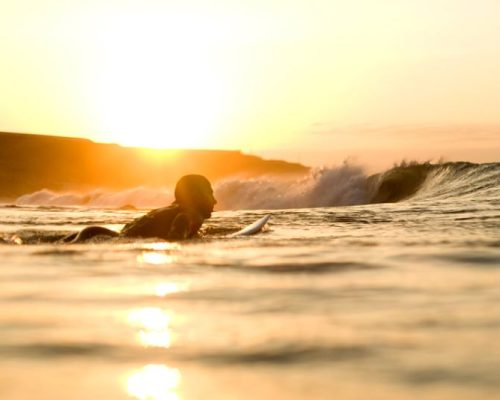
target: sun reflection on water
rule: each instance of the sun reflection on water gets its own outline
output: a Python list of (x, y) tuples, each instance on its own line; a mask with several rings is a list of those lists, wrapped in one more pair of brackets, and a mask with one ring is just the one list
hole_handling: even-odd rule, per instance
[(159, 308), (150, 307), (146, 308), (136, 309), (130, 311), (127, 318), (128, 323), (132, 326), (139, 328), (137, 335), (139, 343), (146, 347), (156, 347), (169, 348), (172, 343), (173, 335), (170, 324), (172, 319), (172, 314)]
[(150, 264), (155, 265), (172, 264), (177, 260), (176, 256), (171, 255), (163, 252), (153, 251), (143, 251), (137, 258), (138, 262), (142, 264)]
[(164, 242), (155, 242), (147, 245), (141, 253), (141, 254), (137, 256), (137, 261), (141, 264), (159, 265), (166, 264), (172, 264), (177, 260), (177, 256), (171, 254), (172, 251), (176, 251), (180, 249), (180, 245), (176, 243)]
[(160, 251), (177, 250), (181, 249), (181, 245), (179, 243), (175, 242), (153, 242), (155, 243), (150, 243), (144, 246), (144, 249), (154, 251)]
[(189, 288), (189, 284), (186, 282), (181, 283), (179, 282), (164, 282), (164, 283), (157, 284), (155, 288), (155, 292), (156, 296), (160, 297), (164, 297), (171, 294), (183, 292), (187, 291)]
[(134, 371), (126, 380), (126, 389), (128, 394), (132, 397), (141, 400), (181, 400), (177, 392), (181, 380), (181, 375), (178, 369), (170, 368), (165, 365), (159, 364), (149, 364), (140, 369)]

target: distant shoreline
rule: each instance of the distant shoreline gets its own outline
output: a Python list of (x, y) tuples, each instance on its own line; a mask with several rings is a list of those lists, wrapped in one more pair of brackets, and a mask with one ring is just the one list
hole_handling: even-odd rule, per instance
[(213, 181), (233, 176), (248, 178), (268, 175), (277, 176), (302, 175), (308, 172), (310, 168), (301, 164), (277, 160), (266, 160), (259, 157), (245, 154), (240, 151), (222, 150), (193, 150), (189, 149), (169, 150), (154, 150), (154, 156), (148, 156), (148, 149), (133, 147), (125, 147), (115, 144), (96, 143), (86, 139), (34, 134), (0, 132), (0, 200), (12, 200), (23, 194), (43, 189), (61, 191), (90, 190), (99, 188), (112, 189), (123, 189), (140, 186), (161, 187), (172, 184), (181, 176), (188, 173), (201, 173)]

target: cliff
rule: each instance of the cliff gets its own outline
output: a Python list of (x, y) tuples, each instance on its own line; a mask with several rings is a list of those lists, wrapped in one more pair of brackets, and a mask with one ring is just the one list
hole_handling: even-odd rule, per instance
[(207, 150), (150, 150), (124, 147), (114, 144), (102, 144), (83, 139), (53, 136), (0, 132), (0, 199), (12, 199), (20, 195), (45, 188), (58, 191), (67, 190), (87, 190), (95, 188), (120, 189), (139, 186), (159, 187), (173, 184), (181, 176), (188, 173), (198, 173), (206, 176), (213, 181), (234, 175), (249, 177), (264, 175), (304, 174), (309, 169), (303, 165), (276, 160), (265, 160), (258, 157), (244, 154), (239, 151)]

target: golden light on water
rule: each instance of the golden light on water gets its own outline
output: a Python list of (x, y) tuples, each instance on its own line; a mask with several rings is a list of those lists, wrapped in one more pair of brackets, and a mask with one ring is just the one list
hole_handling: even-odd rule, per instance
[(162, 364), (149, 364), (140, 369), (135, 371), (127, 378), (126, 385), (126, 391), (133, 398), (141, 400), (181, 400), (177, 392), (181, 379), (181, 375), (178, 369), (170, 368)]
[(139, 329), (137, 333), (137, 339), (140, 344), (146, 347), (155, 347), (168, 348), (172, 345), (173, 335), (170, 324), (173, 316), (159, 308), (149, 307), (147, 308), (135, 309), (130, 311), (127, 318), (127, 321), (130, 325)]
[(154, 347), (169, 348), (172, 343), (172, 338), (169, 331), (151, 331), (141, 330), (138, 334), (138, 336), (140, 343), (147, 347)]
[(169, 254), (163, 252), (153, 251), (143, 251), (138, 257), (138, 262), (141, 264), (149, 264), (156, 265), (171, 264), (176, 261), (176, 257)]
[(175, 242), (155, 242), (144, 246), (145, 250), (158, 251), (178, 250), (182, 247), (179, 243)]
[(164, 282), (166, 283), (161, 283), (157, 285), (156, 284), (155, 291), (156, 296), (160, 297), (164, 297), (171, 294), (187, 291), (189, 287), (188, 283), (168, 282)]
[(172, 251), (180, 250), (180, 245), (176, 243), (160, 242), (156, 242), (158, 243), (153, 243), (144, 248), (144, 250), (137, 257), (137, 262), (142, 265), (157, 265), (172, 264), (177, 260), (177, 256), (175, 254), (171, 254)]

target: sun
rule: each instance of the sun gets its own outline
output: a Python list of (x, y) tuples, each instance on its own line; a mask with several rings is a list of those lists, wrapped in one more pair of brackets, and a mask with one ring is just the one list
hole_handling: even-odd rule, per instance
[(147, 24), (138, 27), (136, 18), (133, 25), (123, 21), (102, 39), (102, 51), (100, 55), (100, 70), (97, 90), (99, 94), (95, 106), (99, 129), (106, 136), (105, 140), (128, 146), (137, 146), (153, 148), (211, 148), (225, 113), (225, 83), (210, 57), (210, 52), (205, 43), (200, 41), (201, 33), (191, 29), (177, 29), (171, 26)]

